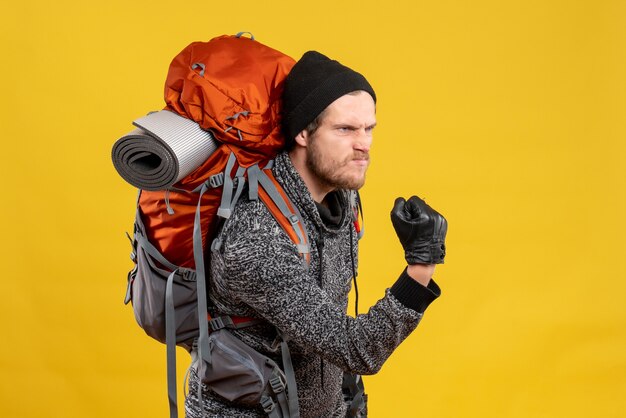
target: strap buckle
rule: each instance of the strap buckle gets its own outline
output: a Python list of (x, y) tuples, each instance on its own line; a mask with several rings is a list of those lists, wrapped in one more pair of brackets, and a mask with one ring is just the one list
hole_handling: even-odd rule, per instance
[(269, 414), (271, 412), (275, 409), (275, 404), (271, 398), (267, 396), (266, 396), (261, 399), (261, 405), (265, 412)]
[(180, 276), (183, 280), (188, 281), (195, 282), (196, 280), (196, 272), (193, 270), (185, 268), (179, 268), (178, 271)]
[(209, 325), (210, 329), (214, 332), (224, 328), (232, 328), (234, 327), (234, 323), (232, 319), (228, 316), (220, 316), (213, 318), (209, 321)]
[(285, 385), (281, 378), (278, 376), (273, 376), (269, 381), (270, 387), (271, 385), (272, 390), (275, 394), (279, 394), (285, 390)]
[(225, 173), (221, 172), (220, 173), (213, 175), (208, 179), (208, 183), (210, 187), (215, 188), (222, 186), (224, 183), (224, 174)]

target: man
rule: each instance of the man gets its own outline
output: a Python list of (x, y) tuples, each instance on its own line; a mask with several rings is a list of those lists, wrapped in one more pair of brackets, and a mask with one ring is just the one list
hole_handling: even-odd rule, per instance
[[(426, 308), (440, 293), (439, 287), (431, 280), (435, 264), (443, 262), (446, 220), (417, 197), (396, 200), (391, 219), (404, 248), (408, 266), (391, 288), (367, 313), (354, 318), (347, 315), (347, 303), (352, 277), (356, 274), (357, 236), (353, 222), (354, 191), (364, 184), (375, 122), (375, 91), (362, 75), (314, 51), (309, 51), (294, 66), (285, 83), (283, 122), (288, 149), (275, 159), (274, 174), (301, 215), (311, 244), (309, 264), (305, 262), (296, 247), (263, 204), (257, 201), (240, 201), (220, 232), (221, 248), (212, 254), (210, 296), (218, 311), (226, 315), (261, 318), (263, 323), (232, 332), (249, 346), (272, 358), (280, 359), (280, 349), (277, 345), (277, 330), (288, 340), (297, 383), (300, 417), (346, 417), (347, 408), (342, 395), (342, 377), (344, 373), (372, 374), (377, 372), (391, 353), (417, 326)], [(233, 417), (256, 417), (267, 416), (260, 407), (250, 408), (227, 402), (209, 391), (203, 391), (202, 403), (206, 416)], [(198, 379), (193, 369), (185, 408), (189, 417), (202, 417), (197, 396)]]

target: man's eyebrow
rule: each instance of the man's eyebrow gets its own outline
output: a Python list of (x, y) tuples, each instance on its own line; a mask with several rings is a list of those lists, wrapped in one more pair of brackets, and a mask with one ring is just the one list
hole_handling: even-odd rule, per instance
[[(361, 124), (357, 123), (345, 122), (338, 122), (336, 123), (332, 123), (331, 126), (333, 128), (345, 127), (353, 129), (359, 129), (361, 125)], [(372, 129), (377, 126), (377, 122), (372, 123), (374, 124), (367, 125), (366, 124), (365, 129)]]
[(358, 125), (356, 124), (351, 123), (347, 122), (337, 122), (337, 123), (330, 124), (332, 128), (343, 128), (358, 129)]

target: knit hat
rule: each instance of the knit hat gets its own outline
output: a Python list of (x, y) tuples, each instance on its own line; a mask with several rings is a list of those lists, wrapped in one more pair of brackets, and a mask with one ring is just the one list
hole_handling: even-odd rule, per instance
[(329, 105), (340, 97), (353, 91), (362, 90), (370, 94), (376, 103), (375, 92), (364, 76), (316, 51), (307, 51), (293, 67), (285, 80), (283, 95), (283, 128), (287, 148), (291, 148), (297, 135), (303, 130)]

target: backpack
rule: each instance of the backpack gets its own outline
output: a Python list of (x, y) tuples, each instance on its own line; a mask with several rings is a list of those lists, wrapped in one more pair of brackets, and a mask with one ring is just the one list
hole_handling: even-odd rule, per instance
[[(211, 356), (220, 354), (215, 347), (228, 345), (219, 341), (233, 341), (226, 335), (227, 329), (249, 325), (255, 322), (249, 318), (212, 317), (208, 315), (205, 258), (208, 246), (216, 250), (221, 243), (212, 240), (220, 223), (227, 218), (245, 189), (249, 199), (261, 199), (296, 245), (304, 260), (308, 260), (308, 238), (300, 217), (271, 172), (273, 158), (284, 145), (280, 123), (281, 102), (283, 81), (295, 62), (291, 58), (240, 33), (234, 36), (220, 36), (209, 41), (191, 43), (173, 59), (168, 72), (165, 89), (166, 108), (134, 121), (136, 129), (113, 146), (113, 162), (120, 176), (139, 188), (131, 255), (135, 266), (129, 274), (125, 303), (132, 302), (135, 319), (148, 335), (167, 345), (170, 417), (177, 417), (175, 345), (197, 350), (200, 375), (206, 375), (225, 361), (223, 355), (213, 364)], [(294, 373), (285, 373), (261, 356), (259, 366), (248, 367), (248, 376), (261, 377), (257, 391), (246, 397), (234, 392), (234, 401), (256, 402), (269, 412), (287, 408), (283, 416), (299, 416)], [(159, 158), (155, 169), (151, 165), (156, 155), (152, 144), (157, 143), (171, 152), (182, 131), (187, 134), (195, 128), (194, 134), (206, 143), (217, 141), (201, 164), (181, 178), (175, 168), (174, 182), (165, 188), (154, 185), (151, 180), (160, 176), (163, 165), (177, 165)], [(286, 342), (283, 346), (283, 359), (291, 362)], [(269, 365), (269, 369), (261, 373), (256, 369)]]

